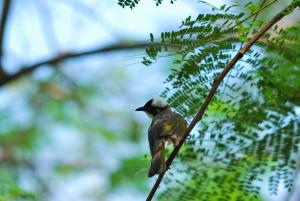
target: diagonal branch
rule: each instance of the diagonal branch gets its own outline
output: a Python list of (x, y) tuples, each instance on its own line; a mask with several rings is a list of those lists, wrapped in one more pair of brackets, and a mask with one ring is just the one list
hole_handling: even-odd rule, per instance
[(5, 30), (7, 22), (7, 20), (9, 13), (11, 5), (11, 0), (5, 0), (2, 6), (2, 10), (1, 14), (2, 14), (1, 18), (0, 27), (0, 78), (3, 74), (4, 76), (4, 73), (2, 65), (3, 46), (5, 35)]
[[(268, 22), (260, 31), (255, 34), (251, 40), (247, 43), (245, 45), (233, 58), (227, 65), (224, 69), (216, 78), (208, 95), (200, 109), (194, 118), (185, 131), (184, 136), (180, 142), (178, 146), (176, 146), (168, 159), (166, 163), (167, 169), (168, 169), (185, 141), (192, 130), (195, 126), (202, 118), (208, 106), (215, 94), (218, 88), (222, 81), (228, 73), (234, 66), (244, 55), (254, 44), (257, 41), (262, 37), (265, 32), (269, 30), (272, 26), (292, 11), (297, 7), (300, 7), (300, 1), (295, 1), (279, 13)], [(162, 172), (158, 177), (148, 196), (146, 201), (151, 201), (163, 178), (166, 172)]]
[(32, 72), (36, 69), (44, 65), (49, 65), (56, 64), (65, 60), (75, 58), (92, 55), (114, 51), (126, 50), (133, 49), (137, 49), (149, 47), (162, 46), (171, 46), (175, 47), (179, 46), (175, 44), (157, 43), (152, 43), (144, 42), (142, 43), (136, 43), (130, 44), (122, 43), (110, 45), (104, 47), (96, 48), (89, 50), (78, 52), (72, 52), (60, 54), (52, 58), (41, 61), (31, 65), (25, 66), (24, 66), (17, 72), (11, 75), (7, 75), (2, 77), (0, 75), (0, 87), (6, 84), (11, 81), (16, 79), (24, 75), (28, 74)]

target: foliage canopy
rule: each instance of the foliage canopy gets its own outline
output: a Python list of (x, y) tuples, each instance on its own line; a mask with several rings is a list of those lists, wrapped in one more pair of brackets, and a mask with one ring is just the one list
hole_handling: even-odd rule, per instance
[[(270, 195), (277, 194), (279, 185), (282, 183), (287, 191), (291, 192), (298, 161), (298, 154), (300, 135), (300, 120), (299, 116), (300, 96), (300, 47), (300, 23), (296, 22), (293, 26), (284, 29), (276, 26), (261, 38), (258, 42), (235, 67), (227, 78), (223, 80), (222, 85), (197, 129), (186, 143), (184, 151), (180, 155), (180, 163), (171, 168), (169, 175), (165, 180), (166, 188), (159, 196), (160, 200), (259, 200), (260, 189), (267, 183)], [(150, 65), (162, 55), (167, 53), (173, 55), (173, 62), (174, 66), (165, 82), (167, 87), (162, 94), (176, 110), (189, 119), (193, 117), (201, 106), (211, 87), (214, 79), (228, 63), (236, 51), (247, 41), (267, 22), (258, 16), (264, 9), (278, 1), (264, 1), (259, 5), (252, 2), (242, 5), (224, 5), (219, 8), (211, 6), (212, 14), (200, 14), (194, 18), (190, 16), (183, 21), (179, 30), (164, 32), (157, 38), (150, 33), (150, 42), (162, 42), (161, 46), (150, 47), (146, 49), (147, 56), (142, 60), (145, 65)], [(236, 7), (246, 11), (235, 14)], [(200, 2), (209, 5), (205, 1)]]

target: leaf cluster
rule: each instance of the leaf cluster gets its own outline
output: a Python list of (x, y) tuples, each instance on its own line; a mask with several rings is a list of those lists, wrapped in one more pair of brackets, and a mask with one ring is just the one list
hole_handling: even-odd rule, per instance
[[(194, 133), (186, 144), (184, 153), (179, 154), (184, 167), (173, 169), (173, 176), (167, 177), (167, 188), (161, 195), (161, 200), (260, 200), (260, 189), (267, 185), (271, 195), (277, 195), (279, 184), (283, 183), (287, 191), (292, 190), (294, 176), (297, 166), (298, 145), (300, 138), (299, 116), (300, 96), (300, 69), (300, 39), (299, 35), (300, 23), (296, 23), (293, 27), (283, 29), (276, 26), (261, 38), (259, 42), (248, 52), (223, 81), (206, 114), (198, 126), (198, 132)], [(150, 42), (162, 42), (161, 46), (147, 48), (143, 63), (150, 66), (164, 52), (173, 53), (173, 67), (168, 77), (165, 81), (166, 88), (161, 95), (179, 112), (189, 119), (193, 117), (203, 103), (212, 85), (215, 78), (229, 62), (235, 52), (241, 48), (244, 42), (249, 40), (266, 22), (262, 20), (248, 20), (244, 13), (234, 14), (231, 6), (223, 6), (219, 9), (213, 8), (214, 14), (200, 14), (194, 19), (190, 16), (183, 21), (179, 30), (161, 33), (161, 37), (157, 39), (150, 33)], [(250, 15), (257, 14), (260, 9), (257, 5), (250, 3), (245, 5)], [(238, 189), (236, 193), (233, 189)]]
[[(122, 8), (128, 7), (132, 9), (141, 1), (139, 0), (118, 0), (118, 3), (121, 7), (122, 5)], [(162, 4), (163, 0), (154, 0), (156, 4), (156, 6), (160, 6), (158, 5)], [(177, 0), (170, 0), (170, 3), (172, 4)]]

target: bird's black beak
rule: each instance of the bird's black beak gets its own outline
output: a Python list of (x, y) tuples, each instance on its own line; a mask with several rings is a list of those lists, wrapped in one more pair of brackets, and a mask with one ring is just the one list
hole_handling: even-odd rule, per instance
[(145, 108), (144, 107), (140, 107), (135, 110), (136, 111), (145, 111)]

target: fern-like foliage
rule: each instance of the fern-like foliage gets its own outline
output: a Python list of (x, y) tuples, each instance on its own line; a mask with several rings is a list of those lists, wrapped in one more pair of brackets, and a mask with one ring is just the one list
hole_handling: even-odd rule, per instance
[[(126, 7), (130, 7), (132, 9), (138, 4), (140, 0), (118, 0), (118, 4), (124, 8)], [(156, 6), (160, 6), (158, 5), (162, 4), (163, 0), (154, 0), (156, 4)], [(170, 3), (172, 4), (177, 0), (170, 0)]]
[[(228, 76), (223, 81), (206, 114), (197, 127), (198, 131), (193, 133), (190, 137), (179, 157), (182, 162), (178, 163), (173, 167), (165, 180), (167, 188), (159, 195), (161, 200), (260, 200), (260, 189), (268, 184), (270, 194), (277, 194), (279, 185), (283, 183), (287, 191), (292, 191), (294, 173), (297, 165), (298, 145), (300, 141), (300, 118), (298, 113), (300, 104), (300, 35), (300, 22), (293, 27), (283, 30), (276, 26), (257, 43), (239, 62)], [(193, 117), (199, 109), (207, 95), (215, 78), (224, 68), (239, 49), (265, 22), (261, 21), (243, 21), (244, 14), (233, 14), (230, 6), (223, 6), (219, 9), (214, 9), (214, 14), (201, 14), (195, 18), (189, 17), (183, 21), (179, 30), (161, 33), (160, 39), (156, 39), (153, 34), (149, 35), (151, 41), (160, 41), (163, 45), (159, 47), (150, 47), (145, 50), (147, 54), (142, 61), (146, 65), (151, 65), (159, 56), (163, 52), (171, 52), (175, 54), (173, 68), (165, 82), (167, 87), (162, 94), (176, 110), (189, 119)], [(247, 4), (250, 13), (258, 9), (251, 4)]]
[(136, 6), (139, 2), (141, 0), (118, 0), (118, 4), (124, 8), (126, 7), (130, 7), (131, 9)]

